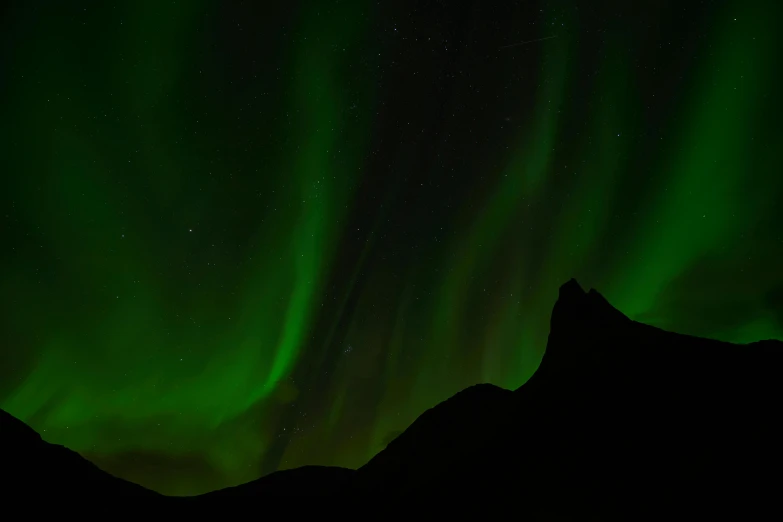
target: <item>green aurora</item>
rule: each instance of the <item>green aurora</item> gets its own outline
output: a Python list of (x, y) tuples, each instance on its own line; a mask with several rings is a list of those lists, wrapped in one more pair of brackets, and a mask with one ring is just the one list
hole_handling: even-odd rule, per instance
[(2, 144), (0, 195), (3, 223), (0, 407), (30, 424), (48, 440), (79, 451), (104, 469), (167, 494), (194, 494), (255, 479), (274, 470), (313, 464), (359, 467), (426, 409), (477, 381), (516, 389), (534, 372), (543, 352), (558, 286), (571, 277), (599, 290), (629, 317), (673, 331), (738, 342), (783, 337), (783, 133), (781, 129), (779, 5), (749, 0), (683, 6), (678, 2), (467, 2), (450, 5), (415, 2), (287, 2), (273, 8), (252, 2), (141, 0), (133, 2), (10, 2), (2, 8)]

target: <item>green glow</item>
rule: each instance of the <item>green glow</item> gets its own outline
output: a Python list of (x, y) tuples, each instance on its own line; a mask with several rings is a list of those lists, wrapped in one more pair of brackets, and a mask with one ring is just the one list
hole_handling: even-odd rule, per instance
[[(166, 2), (148, 0), (120, 5), (57, 6), (38, 10), (20, 1), (2, 17), (3, 114), (0, 195), (5, 240), (0, 285), (6, 303), (0, 357), (0, 406), (29, 423), (50, 441), (69, 446), (114, 473), (170, 494), (192, 494), (246, 481), (276, 470), (307, 464), (360, 466), (428, 407), (481, 380), (514, 389), (532, 375), (543, 351), (558, 286), (572, 276), (598, 289), (630, 317), (673, 330), (739, 342), (783, 337), (783, 242), (781, 132), (777, 121), (781, 56), (774, 22), (781, 9), (759, 1), (734, 1), (703, 13), (655, 2), (611, 9), (597, 5), (587, 12), (564, 0), (510, 7), (503, 16), (478, 3), (475, 16), (432, 5), (413, 16), (405, 5), (355, 2), (282, 4), (273, 11), (212, 1)], [(501, 46), (555, 35), (545, 40), (506, 49)]]
[(673, 142), (662, 151), (669, 161), (662, 170), (656, 193), (651, 196), (655, 210), (652, 218), (642, 221), (634, 238), (634, 252), (629, 255), (628, 274), (617, 279), (617, 285), (634, 298), (617, 303), (632, 317), (651, 308), (659, 291), (699, 256), (725, 245), (726, 237), (735, 235), (752, 220), (754, 206), (759, 204), (756, 193), (747, 188), (754, 181), (744, 167), (752, 163), (755, 136), (747, 130), (753, 129), (764, 106), (764, 93), (774, 76), (777, 50), (769, 45), (767, 38), (774, 30), (770, 19), (759, 6), (749, 3), (732, 10), (718, 13), (715, 18), (715, 45), (708, 60), (693, 70), (694, 86), (683, 113), (683, 123)]

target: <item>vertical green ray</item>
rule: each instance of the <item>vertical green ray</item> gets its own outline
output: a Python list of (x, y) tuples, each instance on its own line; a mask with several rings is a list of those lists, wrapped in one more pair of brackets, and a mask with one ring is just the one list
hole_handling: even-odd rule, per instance
[[(344, 129), (348, 124), (344, 117), (348, 103), (337, 72), (341, 60), (346, 59), (334, 50), (355, 45), (357, 37), (362, 33), (361, 18), (355, 11), (355, 6), (344, 4), (330, 13), (309, 12), (302, 28), (303, 33), (311, 35), (309, 41), (303, 39), (295, 59), (296, 78), (293, 86), (291, 112), (296, 114), (301, 147), (297, 146), (291, 175), (296, 201), (290, 202), (297, 209), (293, 217), (294, 225), (285, 263), (293, 265), (293, 280), (281, 334), (264, 387), (267, 393), (289, 372), (296, 361), (312, 317), (314, 300), (320, 291), (326, 272), (329, 268), (339, 228), (336, 224), (340, 221), (357, 179), (358, 165), (355, 158), (361, 155), (362, 142), (357, 143), (354, 156), (339, 169), (334, 166), (336, 154), (340, 147), (335, 129)], [(361, 129), (351, 129), (350, 135), (361, 136)]]
[(750, 161), (752, 135), (747, 132), (754, 124), (763, 104), (763, 93), (775, 68), (778, 51), (768, 45), (776, 28), (759, 3), (745, 2), (716, 14), (717, 44), (707, 60), (694, 73), (695, 86), (681, 132), (674, 141), (674, 146), (667, 151), (670, 167), (661, 174), (660, 190), (656, 195), (654, 210), (639, 223), (633, 245), (613, 286), (621, 290), (610, 292), (619, 298), (617, 305), (632, 317), (649, 310), (662, 289), (701, 255), (712, 250), (747, 224), (741, 217), (755, 204), (745, 196), (744, 185), (749, 182), (745, 167)]
[[(558, 129), (558, 123), (566, 87), (569, 53), (569, 43), (566, 36), (544, 41), (540, 87), (535, 101), (534, 122), (521, 139), (520, 147), (509, 159), (506, 167), (502, 172), (496, 188), (481, 208), (481, 212), (470, 225), (466, 234), (457, 236), (450, 262), (451, 268), (445, 272), (444, 279), (439, 283), (437, 304), (434, 311), (430, 345), (436, 350), (451, 350), (459, 344), (460, 328), (471, 283), (471, 276), (482, 272), (495, 255), (501, 239), (512, 224), (511, 220), (523, 198), (534, 199), (543, 183), (551, 158)], [(427, 372), (417, 382), (417, 394), (437, 400), (439, 393), (430, 383), (439, 381)], [(444, 378), (445, 366), (434, 369), (440, 380)]]

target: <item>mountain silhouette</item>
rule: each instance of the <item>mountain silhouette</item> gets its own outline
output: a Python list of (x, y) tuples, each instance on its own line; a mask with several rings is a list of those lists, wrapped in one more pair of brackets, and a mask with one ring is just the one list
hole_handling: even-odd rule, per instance
[(585, 293), (574, 279), (562, 286), (552, 314), (547, 349), (535, 374), (513, 393), (488, 385), (472, 386), (422, 415), (409, 429), (358, 471), (362, 488), (410, 492), (439, 490), (474, 495), (520, 499), (533, 513), (569, 511), (576, 516), (588, 513), (626, 515), (644, 513), (646, 506), (688, 506), (694, 509), (723, 504), (728, 499), (753, 499), (756, 503), (773, 498), (780, 461), (781, 424), (779, 420), (783, 342), (769, 341), (738, 345), (668, 332), (629, 320), (594, 290)]
[[(513, 392), (488, 384), (473, 385), (427, 411), (359, 470), (313, 466), (278, 472), (243, 485), (188, 498), (192, 501), (233, 496), (326, 495), (362, 495), (391, 498), (401, 495), (455, 496), (462, 499), (495, 498), (514, 503), (533, 520), (555, 517), (584, 520), (594, 516), (636, 517), (657, 508), (696, 513), (719, 512), (729, 504), (757, 509), (776, 500), (783, 428), (779, 418), (783, 343), (774, 340), (739, 345), (669, 332), (630, 320), (593, 289), (586, 293), (573, 278), (562, 286), (552, 313), (547, 347), (539, 368), (525, 384)], [(105, 495), (156, 495), (150, 491), (106, 474), (70, 450), (43, 442), (33, 430), (4, 412), (0, 419), (0, 439), (17, 461), (11, 475), (27, 477), (18, 487), (43, 494), (74, 478), (76, 491), (99, 490)]]
[(31, 428), (5, 411), (0, 410), (0, 446), (2, 453), (0, 464), (0, 482), (2, 486), (1, 493), (6, 499), (21, 498), (29, 499), (66, 496), (75, 500), (95, 498), (97, 496), (121, 496), (164, 497), (159, 494), (134, 483), (112, 476), (78, 454), (62, 446), (46, 442)]

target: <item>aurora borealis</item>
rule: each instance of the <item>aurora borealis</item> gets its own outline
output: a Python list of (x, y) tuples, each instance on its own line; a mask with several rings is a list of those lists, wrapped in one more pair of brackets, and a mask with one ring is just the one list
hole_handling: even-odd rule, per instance
[(783, 192), (780, 5), (762, 0), (715, 2), (509, 2), (497, 0), (465, 2), (268, 2), (139, 0), (130, 3), (7, 1), (2, 8), (0, 204), (3, 230), (0, 407), (30, 424), (46, 439), (78, 451), (112, 473), (168, 494), (193, 494), (248, 481), (273, 471), (310, 464), (359, 467), (426, 409), (479, 381), (516, 389), (534, 372), (543, 352), (558, 286), (571, 277), (599, 290), (629, 317), (674, 331), (737, 342), (783, 337)]

